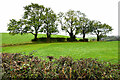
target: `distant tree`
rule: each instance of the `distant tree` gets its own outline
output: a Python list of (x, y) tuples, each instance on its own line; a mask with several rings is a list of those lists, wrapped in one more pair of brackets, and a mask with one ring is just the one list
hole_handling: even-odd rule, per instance
[(13, 35), (17, 34), (21, 32), (21, 26), (23, 25), (20, 25), (21, 21), (22, 20), (18, 21), (14, 20), (16, 19), (11, 19), (9, 25), (8, 23), (9, 28), (8, 26), (8, 31), (11, 31), (9, 33)]
[(44, 14), (44, 22), (43, 26), (40, 31), (41, 32), (45, 32), (47, 35), (47, 39), (50, 39), (51, 35), (51, 33), (52, 33), (58, 32), (57, 26), (58, 26), (56, 23), (57, 17), (55, 13), (53, 12), (51, 8), (46, 8)]
[[(77, 18), (78, 14), (77, 16), (77, 11), (71, 10), (67, 11), (69, 12), (64, 13), (60, 12), (58, 15), (59, 19), (57, 20), (59, 21), (61, 25), (61, 29), (66, 31), (68, 34), (69, 32), (69, 35), (72, 42), (75, 38), (76, 33), (75, 35), (76, 31), (77, 23), (78, 19)], [(83, 16), (83, 14), (79, 14), (82, 16)]]
[(10, 23), (8, 25), (8, 32), (9, 30), (11, 34), (15, 34), (19, 33), (23, 34), (24, 33), (32, 33), (34, 36), (35, 41), (37, 38), (38, 32), (40, 31), (40, 27), (43, 25), (44, 21), (44, 17), (45, 7), (42, 5), (35, 4), (31, 3), (31, 5), (28, 5), (24, 7), (24, 11), (25, 10), (23, 18), (18, 21), (17, 21), (14, 19), (10, 20)]
[(92, 25), (93, 21), (91, 21), (87, 18), (84, 16), (83, 17), (79, 17), (78, 20), (78, 25), (77, 29), (76, 34), (81, 33), (83, 36), (83, 41), (85, 39), (85, 35), (91, 32), (92, 30)]
[(94, 21), (93, 26), (93, 32), (92, 33), (96, 35), (97, 35), (97, 41), (98, 41), (103, 37), (107, 35), (105, 34), (113, 30), (112, 27), (107, 24), (104, 23), (103, 25), (100, 21)]

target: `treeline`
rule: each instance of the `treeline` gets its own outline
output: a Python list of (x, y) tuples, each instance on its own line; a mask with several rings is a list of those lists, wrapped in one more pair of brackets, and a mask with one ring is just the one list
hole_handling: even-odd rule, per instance
[(120, 36), (108, 36), (102, 39), (105, 41), (120, 41)]
[(69, 11), (65, 13), (61, 12), (57, 14), (50, 8), (45, 7), (42, 5), (31, 3), (31, 4), (24, 7), (24, 15), (21, 17), (23, 18), (18, 20), (18, 21), (14, 19), (11, 19), (9, 24), (8, 25), (8, 30), (10, 34), (16, 34), (20, 33), (22, 34), (26, 33), (30, 33), (34, 35), (34, 40), (37, 40), (37, 36), (39, 32), (43, 32), (46, 33), (47, 37), (47, 39), (50, 39), (52, 33), (59, 33), (58, 26), (59, 24), (61, 27), (61, 29), (65, 31), (69, 34), (71, 41), (74, 41), (76, 37), (76, 35), (81, 34), (83, 35), (83, 40), (85, 40), (85, 35), (88, 34), (96, 35), (97, 37), (97, 41), (99, 41), (102, 37), (106, 36), (106, 33), (113, 30), (112, 27), (105, 23), (103, 24), (99, 21), (95, 20), (91, 20), (87, 18), (85, 14), (79, 11), (69, 10)]

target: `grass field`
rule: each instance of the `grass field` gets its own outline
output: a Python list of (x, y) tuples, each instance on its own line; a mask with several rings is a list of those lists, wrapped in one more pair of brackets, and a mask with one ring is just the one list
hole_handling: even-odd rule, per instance
[[(18, 44), (27, 42), (31, 42), (31, 38), (32, 39), (35, 37), (31, 34), (26, 34), (22, 35), (18, 34), (14, 35), (11, 35), (7, 33), (0, 33), (1, 36), (2, 34), (2, 39), (0, 39), (0, 43), (1, 41), (3, 45), (6, 44)], [(70, 36), (57, 35), (51, 35), (51, 37), (61, 37), (68, 38)], [(42, 37), (46, 37), (46, 34), (38, 34), (38, 38)]]
[[(118, 61), (118, 41), (112, 41), (110, 42), (68, 42), (52, 43), (47, 43), (31, 44), (21, 45), (5, 47), (2, 47), (2, 52), (5, 53), (23, 53), (27, 54), (32, 52), (35, 51), (34, 55), (39, 57), (42, 56), (44, 57), (49, 56), (53, 56), (57, 58), (60, 56), (70, 56), (74, 58), (74, 59), (78, 59), (83, 57), (86, 58), (98, 58), (100, 60), (109, 61), (113, 63), (117, 63)], [(2, 36), (2, 44), (14, 44), (19, 43), (28, 42), (34, 37), (30, 34), (21, 36), (22, 35), (16, 35), (11, 37), (9, 34), (5, 33)], [(57, 35), (54, 37), (58, 37)], [(41, 36), (40, 34), (39, 36)]]

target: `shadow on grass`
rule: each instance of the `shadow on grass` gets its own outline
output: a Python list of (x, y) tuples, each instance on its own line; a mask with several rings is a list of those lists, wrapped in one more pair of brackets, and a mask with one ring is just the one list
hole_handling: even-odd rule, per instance
[(0, 47), (5, 47), (14, 46), (25, 45), (38, 44), (47, 43), (49, 42), (41, 42), (35, 41), (33, 42), (29, 42), (16, 44), (4, 44), (0, 45)]

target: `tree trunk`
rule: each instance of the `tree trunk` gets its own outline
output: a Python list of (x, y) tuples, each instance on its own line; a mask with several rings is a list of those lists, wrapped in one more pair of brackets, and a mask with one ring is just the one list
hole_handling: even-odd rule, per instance
[(69, 33), (70, 37), (70, 41), (74, 41), (75, 39), (75, 35), (72, 34), (74, 33)]
[(35, 33), (34, 36), (34, 40), (37, 40), (37, 33)]
[(83, 40), (85, 40), (85, 31), (83, 29)]
[(48, 31), (47, 33), (47, 42), (50, 42), (50, 39), (51, 35)]
[(97, 41), (101, 40), (100, 39), (99, 31), (96, 32), (98, 32), (97, 35)]
[(100, 40), (100, 36), (98, 34), (97, 36), (97, 41), (99, 41)]
[(36, 27), (35, 29), (34, 40), (37, 40), (38, 29)]
[(50, 34), (47, 33), (47, 38), (50, 38)]

